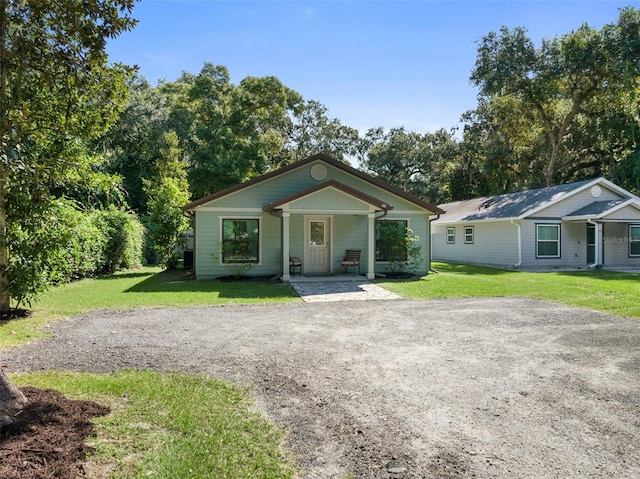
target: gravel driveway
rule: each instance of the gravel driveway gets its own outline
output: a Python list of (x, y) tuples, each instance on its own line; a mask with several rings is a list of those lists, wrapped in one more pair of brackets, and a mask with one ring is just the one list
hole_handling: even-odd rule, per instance
[(122, 368), (145, 368), (198, 372), (254, 386), (258, 404), (270, 418), (290, 430), (288, 445), (299, 460), (302, 478), (342, 478), (350, 473), (357, 478), (640, 478), (640, 321), (528, 299), (429, 300), (425, 301), (371, 301), (170, 309), (149, 309), (121, 312), (97, 311), (52, 326), (54, 337), (0, 354), (10, 371), (57, 369), (106, 372)]

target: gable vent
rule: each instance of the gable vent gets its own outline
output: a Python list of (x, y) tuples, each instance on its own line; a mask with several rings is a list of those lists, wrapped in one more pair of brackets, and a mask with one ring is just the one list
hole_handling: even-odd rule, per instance
[(325, 179), (327, 176), (327, 170), (325, 166), (323, 164), (317, 163), (312, 166), (310, 173), (312, 178), (317, 181), (321, 181)]

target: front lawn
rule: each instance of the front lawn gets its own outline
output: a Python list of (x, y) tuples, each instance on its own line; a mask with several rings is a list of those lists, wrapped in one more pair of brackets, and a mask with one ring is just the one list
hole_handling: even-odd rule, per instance
[(172, 373), (164, 374), (147, 371), (119, 371), (112, 375), (63, 372), (52, 372), (11, 375), (17, 386), (29, 386), (59, 391), (71, 399), (93, 400), (108, 406), (111, 410), (110, 414), (94, 419), (98, 439), (91, 440), (96, 452), (84, 467), (91, 477), (146, 478), (167, 479), (184, 478), (197, 479), (220, 478), (236, 479), (253, 478), (294, 478), (293, 460), (282, 448), (284, 432), (255, 410), (254, 400), (242, 388), (203, 376)]
[(377, 284), (407, 299), (459, 298), (464, 297), (526, 297), (554, 301), (565, 305), (584, 307), (623, 316), (640, 318), (640, 302), (637, 297), (640, 292), (640, 275), (602, 270), (551, 272), (538, 273), (513, 271), (479, 266), (434, 262), (432, 266), (438, 274), (432, 273), (416, 281), (377, 280)]
[(183, 270), (163, 271), (156, 267), (147, 267), (139, 270), (125, 272), (97, 279), (85, 279), (53, 288), (46, 293), (33, 306), (33, 314), (29, 318), (5, 322), (0, 322), (0, 349), (25, 342), (43, 336), (42, 327), (51, 321), (98, 309), (117, 309), (121, 310), (142, 307), (169, 306), (173, 307), (299, 301), (299, 297), (290, 286), (279, 282), (227, 282), (215, 280), (196, 281), (186, 276)]

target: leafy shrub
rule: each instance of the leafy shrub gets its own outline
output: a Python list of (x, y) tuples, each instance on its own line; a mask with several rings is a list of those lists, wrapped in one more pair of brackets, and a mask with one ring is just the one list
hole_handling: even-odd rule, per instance
[(119, 269), (128, 269), (139, 267), (142, 249), (143, 231), (142, 225), (134, 214), (125, 212), (112, 207), (106, 210), (81, 211), (73, 202), (60, 200), (51, 205), (45, 216), (46, 221), (28, 225), (28, 230), (19, 222), (10, 222), (7, 227), (7, 239), (9, 243), (11, 255), (7, 272), (13, 300), (18, 306), (25, 303), (30, 304), (37, 296), (51, 285), (114, 272)]
[(122, 269), (133, 269), (141, 266), (141, 260), (144, 242), (144, 229), (137, 216), (133, 213), (123, 211), (111, 205), (108, 209), (95, 211), (96, 223), (107, 239), (104, 251), (104, 260), (99, 274), (111, 274)]

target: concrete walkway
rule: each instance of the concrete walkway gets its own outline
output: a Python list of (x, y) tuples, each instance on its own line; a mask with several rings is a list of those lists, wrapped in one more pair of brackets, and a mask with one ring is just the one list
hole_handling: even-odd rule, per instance
[(339, 276), (317, 277), (307, 277), (302, 276), (291, 278), (290, 283), (304, 302), (310, 302), (364, 301), (373, 300), (391, 300), (400, 299), (399, 296), (371, 283), (365, 278), (361, 276)]

